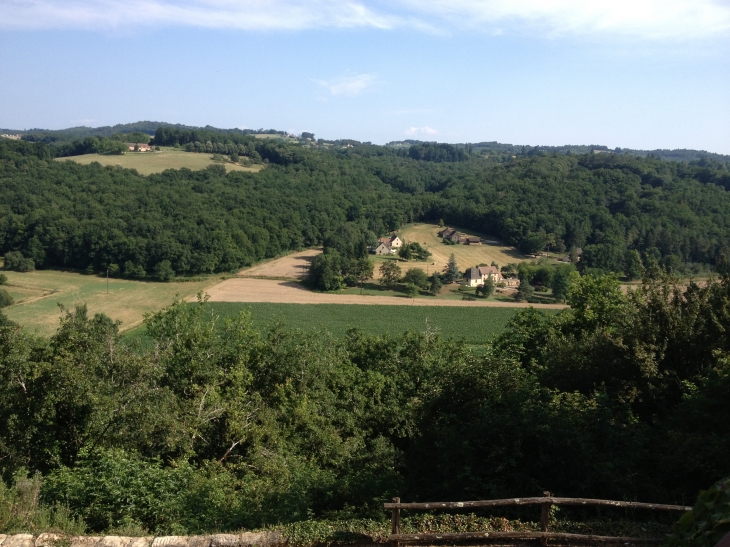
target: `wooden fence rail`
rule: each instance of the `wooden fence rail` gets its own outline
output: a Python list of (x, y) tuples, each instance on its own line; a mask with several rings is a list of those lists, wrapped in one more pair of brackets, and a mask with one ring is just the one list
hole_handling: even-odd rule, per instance
[[(399, 543), (414, 543), (460, 541), (497, 542), (501, 540), (510, 541), (539, 541), (543, 547), (547, 545), (548, 540), (556, 540), (561, 543), (576, 544), (660, 544), (664, 541), (660, 538), (617, 537), (548, 532), (550, 505), (596, 506), (686, 512), (693, 508), (685, 506), (579, 498), (566, 498), (554, 497), (548, 492), (544, 492), (544, 497), (514, 498), (509, 499), (453, 502), (402, 503), (399, 498), (393, 498), (393, 503), (385, 503), (384, 508), (392, 510), (392, 529), (389, 539), (393, 547), (397, 547)], [(400, 510), (464, 509), (482, 507), (522, 506), (523, 505), (541, 505), (541, 532), (488, 532), (400, 534)]]

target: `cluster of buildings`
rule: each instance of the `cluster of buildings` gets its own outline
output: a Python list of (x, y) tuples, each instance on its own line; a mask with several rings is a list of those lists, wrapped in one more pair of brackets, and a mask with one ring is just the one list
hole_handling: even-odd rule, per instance
[(385, 237), (379, 239), (377, 244), (373, 251), (374, 255), (388, 255), (396, 253), (398, 249), (402, 246), (402, 241), (396, 234), (391, 236)]
[(499, 285), (506, 287), (518, 287), (520, 283), (519, 279), (513, 278), (505, 278), (496, 266), (479, 266), (468, 269), (464, 276), (464, 281), (467, 286), (472, 287), (483, 286), (489, 277), (495, 286)]
[(5, 138), (15, 140), (19, 140), (21, 139), (21, 135), (19, 134), (15, 135), (9, 134), (2, 134), (1, 136), (0, 134), (0, 138)]
[(125, 143), (129, 151), (133, 152), (135, 151), (140, 152), (144, 152), (153, 151), (153, 147), (146, 143)]
[(447, 241), (450, 241), (456, 244), (473, 245), (478, 245), (482, 244), (482, 240), (478, 237), (472, 236), (468, 236), (464, 235), (453, 229), (446, 227), (437, 233), (438, 237), (439, 237)]

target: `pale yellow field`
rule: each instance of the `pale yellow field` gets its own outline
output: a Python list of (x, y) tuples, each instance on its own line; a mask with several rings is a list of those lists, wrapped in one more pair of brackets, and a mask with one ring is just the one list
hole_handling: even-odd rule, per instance
[[(461, 271), (480, 264), (485, 264), (489, 265), (494, 261), (501, 267), (507, 264), (530, 260), (531, 259), (513, 247), (502, 246), (494, 244), (470, 245), (447, 245), (436, 235), (441, 228), (436, 224), (418, 224), (408, 225), (396, 233), (405, 242), (417, 242), (432, 253), (432, 257), (426, 262), (411, 261), (398, 263), (404, 273), (412, 267), (419, 267), (430, 272), (441, 271), (445, 268), (452, 253), (454, 254)], [(455, 226), (451, 227), (467, 235), (482, 236), (488, 239), (492, 238), (466, 230), (461, 230)], [(376, 277), (380, 277), (377, 270), (381, 260), (376, 260)]]
[[(136, 169), (140, 174), (145, 175), (162, 172), (167, 169), (174, 169), (187, 168), (193, 170), (201, 170), (214, 163), (210, 154), (185, 152), (174, 148), (163, 147), (160, 152), (131, 152), (121, 155), (108, 155), (90, 154), (60, 158), (56, 161), (72, 161), (82, 164), (87, 165), (93, 162), (97, 162), (105, 166), (110, 165)], [(228, 162), (223, 164), (228, 172), (233, 171), (258, 171), (262, 169), (263, 165), (255, 165), (248, 167)]]
[(90, 315), (101, 312), (116, 320), (122, 320), (122, 331), (140, 324), (145, 313), (156, 311), (173, 302), (177, 294), (182, 299), (196, 294), (220, 281), (220, 277), (212, 277), (203, 281), (160, 283), (115, 279), (109, 279), (109, 294), (105, 278), (77, 273), (51, 270), (39, 270), (26, 273), (4, 271), (9, 283), (2, 286), (15, 298), (16, 304), (2, 310), (10, 319), (16, 321), (29, 331), (47, 336), (54, 333), (58, 326), (61, 313), (58, 303), (69, 309), (76, 304), (87, 304)]

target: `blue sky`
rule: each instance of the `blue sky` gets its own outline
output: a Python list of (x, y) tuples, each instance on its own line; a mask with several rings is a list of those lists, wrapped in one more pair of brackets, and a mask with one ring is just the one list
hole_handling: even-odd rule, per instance
[(531, 145), (592, 144), (638, 148), (697, 148), (730, 155), (730, 0), (615, 0), (601, 3), (593, 0), (392, 0), (388, 2), (313, 0), (0, 0), (0, 127), (16, 129), (111, 125), (146, 119), (186, 124), (310, 131), (323, 138), (352, 138), (380, 143), (408, 138), (449, 142), (497, 141)]

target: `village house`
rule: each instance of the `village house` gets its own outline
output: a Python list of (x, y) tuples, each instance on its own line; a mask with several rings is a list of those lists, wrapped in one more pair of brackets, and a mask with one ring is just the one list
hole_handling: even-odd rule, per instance
[(387, 245), (393, 249), (397, 249), (402, 246), (402, 242), (397, 235), (393, 235), (387, 237), (379, 238), (378, 243), (383, 243)]
[[(380, 256), (386, 255), (390, 255), (393, 251), (390, 246), (389, 242), (385, 242), (380, 240), (377, 246), (374, 248), (373, 253)], [(383, 239), (389, 239), (387, 238), (380, 238)]]
[(442, 238), (445, 240), (451, 241), (455, 243), (460, 243), (462, 239), (462, 235), (457, 232), (457, 231), (453, 230), (452, 232), (447, 235), (446, 235)]
[(152, 151), (153, 147), (148, 144), (144, 143), (125, 143), (129, 151), (135, 151), (135, 147), (137, 152), (143, 152)]
[(490, 277), (495, 286), (500, 283), (504, 283), (506, 286), (511, 287), (519, 286), (519, 280), (504, 278), (498, 268), (494, 266), (479, 266), (468, 269), (464, 277), (467, 286), (472, 287), (482, 286), (486, 281)]

